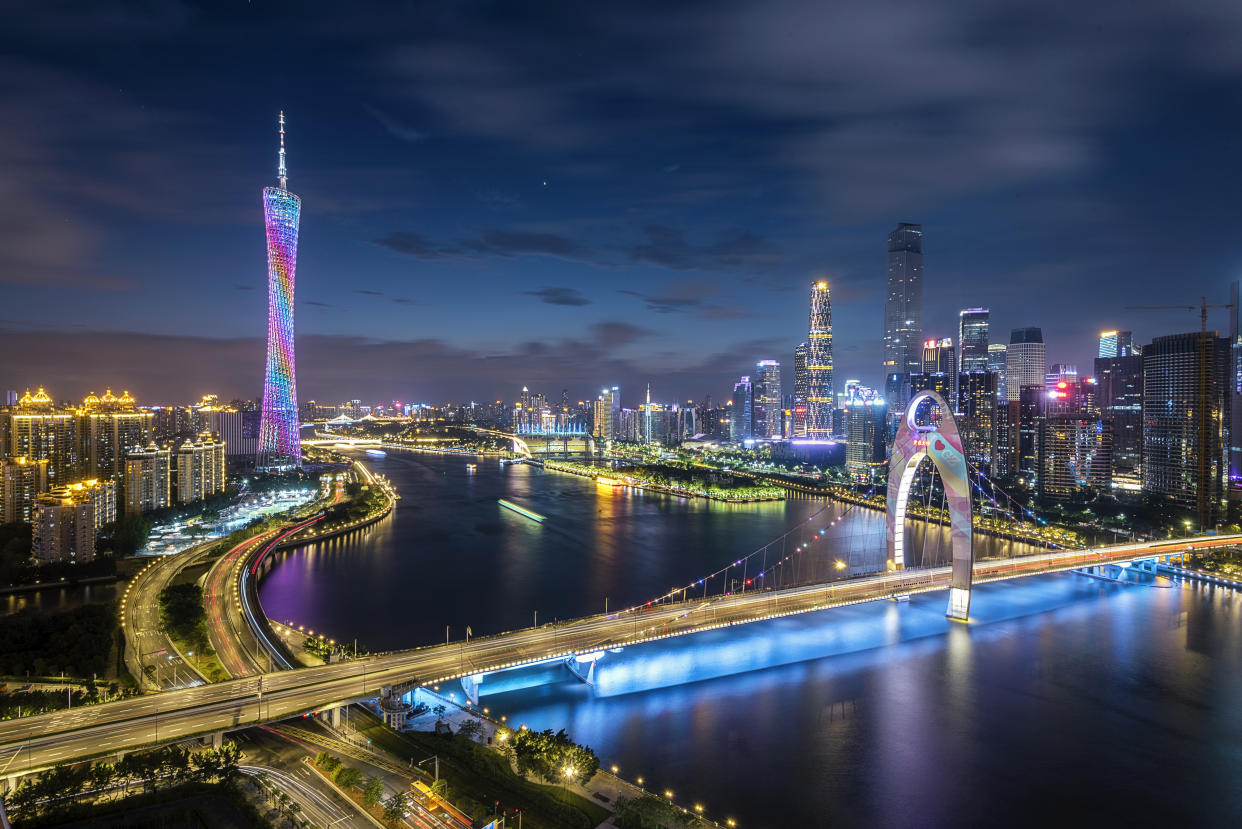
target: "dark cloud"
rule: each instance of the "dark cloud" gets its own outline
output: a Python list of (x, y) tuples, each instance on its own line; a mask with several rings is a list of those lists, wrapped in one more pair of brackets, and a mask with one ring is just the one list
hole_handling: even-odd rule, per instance
[(375, 296), (384, 296), (383, 292), (373, 290), (365, 289), (354, 289), (353, 293), (362, 295)]
[(719, 234), (715, 241), (705, 246), (696, 246), (688, 243), (684, 229), (659, 225), (649, 225), (641, 228), (646, 241), (630, 246), (628, 256), (634, 261), (677, 270), (701, 269), (705, 270), (730, 269), (764, 270), (782, 261), (782, 254), (773, 242), (752, 232), (741, 229), (731, 229)]
[(374, 243), (398, 253), (425, 259), (436, 259), (456, 252), (449, 249), (441, 248), (433, 244), (418, 233), (406, 231), (394, 231), (383, 237), (373, 239)]
[(401, 297), (392, 297), (392, 302), (403, 305), (422, 305), (423, 303), (409, 298)]
[(632, 246), (629, 250), (629, 257), (635, 261), (648, 263), (672, 269), (688, 269), (696, 266), (695, 253), (687, 243), (682, 230), (670, 227), (651, 225), (641, 229), (647, 238), (646, 242)]
[(478, 239), (462, 241), (462, 247), (476, 253), (507, 257), (525, 254), (538, 254), (578, 260), (586, 254), (583, 248), (575, 242), (563, 236), (554, 233), (511, 231), (496, 229), (484, 229)]
[(577, 289), (566, 287), (555, 287), (547, 286), (536, 290), (523, 291), (522, 294), (538, 297), (546, 304), (566, 306), (582, 306), (591, 304), (591, 300), (584, 297)]
[(463, 239), (453, 244), (437, 244), (414, 232), (398, 231), (373, 240), (377, 244), (399, 253), (425, 259), (436, 259), (450, 257), (490, 257), (511, 258), (523, 255), (545, 255), (576, 261), (588, 261), (593, 257), (585, 248), (565, 236), (549, 232), (495, 229), (482, 229), (475, 237)]
[(617, 293), (636, 297), (644, 301), (648, 309), (661, 313), (684, 313), (705, 305), (706, 300), (717, 293), (719, 287), (710, 280), (695, 278), (679, 278), (666, 283), (662, 291), (655, 293), (647, 293), (621, 288)]
[(614, 348), (633, 343), (641, 339), (653, 335), (652, 331), (622, 321), (606, 321), (593, 324), (591, 329), (597, 343), (606, 348)]
[(372, 106), (364, 105), (363, 108), (377, 120), (388, 133), (406, 142), (417, 142), (426, 138), (426, 133), (409, 126), (398, 121)]
[(330, 304), (312, 300), (304, 300), (301, 304), (309, 306), (319, 307), (324, 308), (330, 308), (335, 307)]

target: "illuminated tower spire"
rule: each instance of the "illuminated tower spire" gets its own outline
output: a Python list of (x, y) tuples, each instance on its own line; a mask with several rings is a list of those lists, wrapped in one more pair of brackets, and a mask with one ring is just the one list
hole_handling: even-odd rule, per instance
[(300, 466), (301, 454), (297, 406), (293, 318), (295, 277), (301, 198), (287, 190), (284, 139), (284, 115), (280, 113), (279, 187), (264, 187), (263, 198), (267, 247), (269, 316), (266, 369), (259, 439), (259, 465), (265, 467)]
[(278, 176), (279, 187), (283, 190), (287, 190), (287, 177), (286, 160), (285, 137), (285, 118), (282, 110), (279, 114), (279, 130), (280, 142), (279, 153)]

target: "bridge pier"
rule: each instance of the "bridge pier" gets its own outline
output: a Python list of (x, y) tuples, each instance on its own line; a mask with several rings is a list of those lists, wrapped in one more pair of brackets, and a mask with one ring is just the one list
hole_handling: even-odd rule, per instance
[(460, 681), (462, 686), (464, 695), (470, 703), (477, 706), (479, 703), (479, 690), (484, 678), (485, 674), (475, 674), (473, 675), (463, 676)]
[[(595, 686), (595, 672), (598, 662), (603, 656), (603, 651), (582, 655), (574, 654), (565, 659), (564, 664), (569, 671), (583, 683), (591, 687)], [(582, 668), (586, 665), (585, 670)]]
[(211, 736), (211, 747), (216, 750), (222, 749), (223, 745), (225, 732), (222, 730), (214, 732)]
[(339, 730), (341, 726), (341, 719), (342, 705), (331, 708), (329, 718), (330, 724), (333, 729)]

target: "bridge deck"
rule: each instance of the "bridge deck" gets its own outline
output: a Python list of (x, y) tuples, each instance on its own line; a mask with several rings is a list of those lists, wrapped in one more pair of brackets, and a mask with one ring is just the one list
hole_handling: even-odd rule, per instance
[[(110, 754), (142, 746), (284, 717), (377, 692), (382, 685), (403, 683), (415, 678), (424, 683), (442, 682), (461, 676), (510, 668), (568, 655), (633, 644), (815, 610), (948, 587), (949, 567), (903, 571), (776, 591), (762, 591), (650, 606), (639, 611), (592, 617), (460, 642), (391, 653), (361, 660), (276, 673), (140, 697), (107, 704), (0, 722), (0, 777), (9, 777), (72, 759)], [(1041, 554), (975, 565), (975, 581), (984, 582), (1023, 577), (1093, 565), (1176, 555), (1192, 549), (1241, 544), (1242, 534)]]

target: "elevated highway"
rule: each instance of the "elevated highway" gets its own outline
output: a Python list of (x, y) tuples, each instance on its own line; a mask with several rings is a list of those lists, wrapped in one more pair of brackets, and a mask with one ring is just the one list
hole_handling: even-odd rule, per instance
[[(925, 570), (892, 571), (859, 578), (780, 590), (707, 597), (686, 596), (684, 601), (648, 605), (638, 609), (514, 631), (460, 642), (390, 653), (332, 665), (277, 672), (72, 710), (0, 722), (0, 779), (74, 759), (113, 754), (133, 748), (278, 719), (375, 695), (383, 685), (430, 684), (539, 662), (771, 618), (949, 587), (950, 567)], [(1176, 557), (1192, 550), (1242, 544), (1242, 533), (1040, 554), (975, 564), (975, 582), (989, 582), (1100, 565)]]

